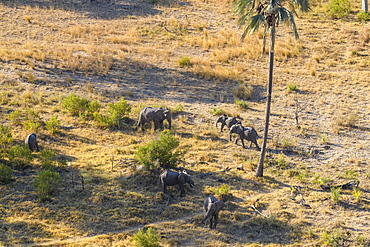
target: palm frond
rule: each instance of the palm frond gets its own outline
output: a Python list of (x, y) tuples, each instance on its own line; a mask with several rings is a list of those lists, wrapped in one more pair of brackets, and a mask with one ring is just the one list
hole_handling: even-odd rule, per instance
[(234, 12), (239, 15), (250, 15), (254, 10), (256, 6), (256, 0), (237, 0), (235, 3), (235, 5)]
[(281, 7), (276, 8), (276, 9), (278, 16), (278, 23), (285, 22), (287, 22), (291, 27), (294, 33), (296, 39), (300, 38), (299, 37), (296, 27), (296, 26), (293, 13), (287, 9), (282, 7)]
[(250, 17), (249, 24), (244, 31), (242, 35), (241, 40), (244, 40), (245, 37), (248, 33), (251, 34), (259, 29), (260, 24), (265, 22), (266, 21), (265, 17), (261, 14), (257, 14), (257, 15)]
[(283, 22), (291, 21), (290, 20), (289, 15), (288, 11), (289, 12), (286, 8), (282, 7), (279, 7), (275, 9), (277, 13), (278, 16), (277, 20), (278, 18), (278, 23)]

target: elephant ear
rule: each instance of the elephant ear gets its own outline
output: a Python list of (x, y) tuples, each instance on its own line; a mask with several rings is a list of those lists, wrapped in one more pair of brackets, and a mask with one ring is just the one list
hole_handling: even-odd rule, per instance
[(183, 184), (185, 184), (186, 180), (186, 178), (187, 174), (185, 174), (181, 172), (182, 173), (179, 173), (178, 177), (178, 181)]

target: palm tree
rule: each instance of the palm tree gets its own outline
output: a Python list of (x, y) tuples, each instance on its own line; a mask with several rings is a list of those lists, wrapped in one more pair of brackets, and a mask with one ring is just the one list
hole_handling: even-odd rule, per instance
[(368, 11), (368, 0), (362, 0), (362, 10), (367, 13)]
[(282, 0), (267, 0), (267, 2), (262, 3), (255, 0), (237, 0), (235, 11), (240, 17), (238, 21), (239, 27), (246, 26), (241, 38), (242, 41), (248, 33), (252, 33), (258, 30), (261, 24), (264, 25), (264, 32), (263, 39), (262, 54), (265, 53), (266, 39), (269, 30), (270, 43), (269, 50), (269, 71), (268, 75), (267, 98), (265, 117), (265, 125), (262, 148), (256, 173), (256, 176), (261, 177), (263, 176), (263, 167), (266, 151), (270, 114), (271, 100), (272, 88), (273, 72), (274, 52), (276, 28), (280, 23), (285, 22), (289, 23), (293, 31), (295, 38), (299, 38), (294, 19), (293, 13), (296, 14), (295, 8), (298, 7), (303, 13), (310, 10), (308, 3), (308, 0), (292, 0), (289, 4), (292, 10), (290, 11), (282, 6)]

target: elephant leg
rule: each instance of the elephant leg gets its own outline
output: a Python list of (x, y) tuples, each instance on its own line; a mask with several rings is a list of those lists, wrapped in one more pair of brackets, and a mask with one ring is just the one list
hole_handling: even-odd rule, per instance
[(245, 148), (245, 146), (244, 141), (242, 137), (240, 137), (242, 144), (243, 148)]
[(180, 197), (184, 197), (185, 196), (185, 192), (184, 185), (181, 184), (179, 185), (180, 189)]
[(214, 216), (214, 220), (213, 229), (215, 229), (218, 222), (218, 214), (217, 214), (215, 215)]
[(254, 143), (256, 146), (258, 151), (260, 151), (261, 150), (257, 142), (254, 142)]
[(158, 121), (153, 120), (154, 124), (154, 130), (157, 130), (159, 125)]
[(212, 229), (213, 225), (213, 216), (211, 216), (210, 219), (210, 229)]
[(159, 122), (159, 126), (160, 130), (163, 130), (164, 129), (163, 120), (162, 120), (160, 121)]

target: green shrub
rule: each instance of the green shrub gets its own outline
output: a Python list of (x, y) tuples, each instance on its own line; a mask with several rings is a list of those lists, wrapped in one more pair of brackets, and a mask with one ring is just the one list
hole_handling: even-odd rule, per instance
[(331, 199), (336, 203), (340, 202), (339, 201), (340, 194), (341, 190), (341, 187), (336, 187), (338, 188), (332, 187), (331, 190)]
[(7, 150), (11, 145), (13, 142), (13, 140), (11, 132), (11, 127), (7, 127), (0, 124), (0, 148), (2, 152)]
[(32, 153), (30, 149), (24, 145), (16, 145), (11, 148), (10, 149), (8, 155), (9, 155), (9, 159), (14, 165), (22, 167), (28, 165), (33, 159)]
[(122, 120), (127, 117), (128, 113), (130, 113), (131, 110), (131, 106), (123, 99), (125, 98), (121, 98), (120, 101), (115, 104), (109, 103), (106, 115), (104, 115), (98, 112), (94, 112), (94, 120), (98, 122), (100, 125), (100, 127), (115, 129), (119, 129), (122, 128)]
[(156, 232), (152, 228), (148, 228), (146, 232), (144, 233), (145, 232), (141, 229), (140, 228), (135, 236), (134, 234), (133, 241), (135, 242), (135, 246), (140, 247), (157, 247), (161, 246), (159, 244), (160, 238)]
[(176, 168), (181, 159), (185, 155), (185, 150), (175, 150), (179, 145), (179, 140), (172, 135), (170, 130), (165, 130), (160, 134), (160, 138), (157, 140), (153, 140), (147, 144), (138, 148), (138, 149), (135, 153), (135, 159), (139, 161), (143, 165), (144, 165), (147, 170), (154, 168), (157, 168), (156, 165), (166, 168)]
[(348, 16), (349, 12), (350, 14), (351, 5), (349, 0), (331, 0), (328, 5), (328, 7), (329, 15), (333, 18), (342, 18)]
[(36, 178), (35, 179), (35, 189), (37, 194), (38, 194), (40, 201), (44, 202), (51, 199), (51, 196), (58, 186), (60, 184), (61, 180), (60, 176), (58, 173), (48, 170), (43, 170), (38, 173)]
[(225, 111), (221, 108), (214, 107), (216, 108), (212, 108), (212, 114), (215, 115), (221, 115), (225, 113)]
[(235, 102), (240, 108), (244, 109), (248, 108), (248, 103), (243, 100), (236, 99)]
[(68, 111), (69, 111), (72, 116), (78, 116), (81, 118), (86, 118), (92, 116), (93, 113), (98, 111), (101, 107), (99, 103), (95, 101), (92, 101), (92, 102), (73, 93), (72, 92), (69, 96), (65, 97), (62, 101), (62, 107)]
[(9, 167), (5, 165), (1, 164), (0, 165), (0, 183), (4, 183), (5, 184), (9, 182), (12, 178), (12, 169)]
[(170, 110), (172, 113), (179, 113), (183, 111), (184, 110), (184, 106), (183, 105), (179, 103), (179, 104), (176, 105), (175, 108)]
[(191, 64), (190, 58), (188, 57), (183, 57), (178, 61), (180, 62), (178, 62), (180, 66), (190, 66)]
[(53, 171), (54, 169), (54, 167), (53, 162), (55, 157), (55, 153), (52, 150), (44, 149), (40, 152), (40, 157), (42, 165), (44, 168), (45, 169)]
[(53, 115), (49, 120), (50, 121), (46, 121), (46, 127), (48, 131), (49, 131), (51, 135), (55, 135), (59, 133), (57, 126), (61, 125), (60, 124), (60, 121), (57, 116)]
[(23, 123), (25, 129), (30, 131), (33, 132), (38, 132), (39, 128), (41, 127), (41, 123), (37, 121), (33, 120), (28, 120)]
[(13, 111), (8, 114), (7, 114), (6, 118), (11, 121), (13, 125), (19, 125), (21, 124), (23, 119), (22, 116), (22, 112), (20, 110), (16, 110), (14, 111)]
[(287, 84), (287, 90), (290, 91), (297, 91), (298, 90), (298, 86), (295, 84)]
[(332, 247), (341, 246), (345, 246), (347, 245), (347, 241), (348, 235), (345, 233), (341, 232), (337, 229), (336, 229), (332, 232), (324, 231), (322, 235), (322, 237), (326, 246), (334, 246)]
[(364, 12), (362, 9), (357, 15), (357, 18), (362, 21), (366, 21), (370, 20), (370, 16), (368, 12)]
[(230, 186), (226, 184), (222, 184), (222, 185), (215, 189), (214, 190), (214, 194), (219, 197), (222, 198), (225, 196), (228, 196), (230, 191)]

